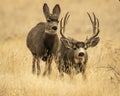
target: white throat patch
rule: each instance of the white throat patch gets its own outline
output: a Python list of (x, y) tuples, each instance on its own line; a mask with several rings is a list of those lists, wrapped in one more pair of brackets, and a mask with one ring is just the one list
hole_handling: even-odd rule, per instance
[(45, 34), (46, 33), (53, 35), (57, 34), (57, 32), (55, 31), (49, 30), (45, 30)]

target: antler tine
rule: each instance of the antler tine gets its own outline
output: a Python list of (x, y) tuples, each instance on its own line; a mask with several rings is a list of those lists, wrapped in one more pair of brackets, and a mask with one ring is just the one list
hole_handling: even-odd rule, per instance
[(64, 18), (61, 18), (60, 25), (60, 33), (63, 38), (67, 38), (62, 34), (65, 32), (65, 28), (69, 18), (70, 17), (69, 12), (67, 12)]
[(69, 14), (66, 19), (66, 23), (68, 23), (68, 20), (70, 16)]
[(63, 34), (65, 32), (65, 28), (69, 18), (70, 17), (69, 12), (67, 12), (64, 19), (63, 30)]
[(96, 28), (96, 17), (94, 13), (93, 14), (94, 19), (93, 24), (93, 32), (95, 35), (96, 30), (95, 32)]
[(98, 35), (100, 31), (99, 26), (99, 22), (98, 17), (97, 19), (94, 13), (93, 14), (93, 21), (91, 16), (87, 11), (87, 13), (92, 24), (93, 29), (93, 33), (92, 37), (91, 37), (88, 39), (86, 39), (87, 43), (91, 43), (89, 42)]
[(99, 22), (98, 18), (96, 19), (97, 23), (97, 33), (95, 34), (99, 34), (100, 31), (99, 26)]
[(99, 21), (97, 17), (97, 25), (99, 29)]
[(92, 18), (91, 17), (89, 13), (87, 11), (87, 13), (92, 24), (93, 24)]
[(63, 23), (63, 18), (61, 18), (60, 23), (60, 32), (61, 36), (65, 38), (65, 36), (63, 34), (63, 28), (62, 21)]

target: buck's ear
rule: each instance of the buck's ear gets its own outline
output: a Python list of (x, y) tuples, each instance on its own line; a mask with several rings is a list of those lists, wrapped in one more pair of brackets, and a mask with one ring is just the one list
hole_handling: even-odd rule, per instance
[(49, 8), (47, 4), (48, 3), (44, 3), (43, 7), (43, 11), (46, 18), (46, 19), (49, 18), (50, 13)]
[(97, 37), (93, 39), (90, 43), (90, 47), (94, 47), (99, 43), (100, 39), (101, 38)]
[(59, 4), (56, 4), (53, 9), (53, 14), (56, 14), (58, 17), (58, 19), (61, 11)]
[(67, 48), (71, 49), (72, 47), (72, 45), (68, 39), (62, 38), (60, 39), (62, 44)]

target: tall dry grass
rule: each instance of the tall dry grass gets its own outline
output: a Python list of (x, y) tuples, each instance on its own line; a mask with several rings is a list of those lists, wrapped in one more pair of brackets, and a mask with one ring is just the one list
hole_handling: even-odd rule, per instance
[[(116, 0), (107, 0), (101, 1), (93, 0), (89, 1), (85, 0), (77, 0), (71, 1), (67, 0), (63, 1), (54, 0), (52, 1), (46, 0), (42, 1), (38, 0), (33, 1), (31, 0), (5, 0), (0, 3), (0, 43), (0, 96), (67, 96), (120, 96), (120, 42), (119, 44), (120, 38), (120, 13), (119, 11), (120, 7), (120, 3)], [(45, 20), (42, 11), (42, 6), (44, 2), (48, 2), (48, 3), (51, 8), (58, 2), (61, 6), (61, 11), (62, 9), (61, 18), (68, 11), (70, 11), (71, 15), (66, 31), (66, 35), (71, 36), (79, 40), (84, 40), (86, 36), (90, 36), (92, 31), (91, 26), (89, 19), (86, 14), (86, 12), (95, 12), (96, 16), (100, 19), (100, 27), (101, 31), (100, 36), (101, 40), (97, 47), (88, 49), (89, 59), (87, 64), (87, 68), (86, 72), (87, 76), (87, 80), (83, 82), (81, 74), (77, 75), (72, 81), (66, 74), (63, 80), (60, 80), (56, 65), (53, 61), (52, 66), (52, 73), (50, 77), (42, 77), (42, 75), (38, 77), (32, 75), (31, 70), (31, 66), (32, 66), (31, 62), (32, 58), (31, 54), (26, 46), (26, 38), (27, 34), (32, 27), (37, 23)], [(44, 68), (44, 64), (45, 63), (41, 62), (41, 68), (43, 73)]]

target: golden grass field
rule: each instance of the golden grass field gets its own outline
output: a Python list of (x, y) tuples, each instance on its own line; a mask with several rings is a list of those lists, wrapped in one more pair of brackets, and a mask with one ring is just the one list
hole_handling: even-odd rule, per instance
[[(0, 96), (120, 96), (120, 4), (119, 0), (72, 0), (32, 0), (0, 0)], [(88, 78), (83, 82), (81, 74), (77, 75), (72, 81), (66, 74), (63, 80), (60, 80), (56, 65), (53, 61), (52, 66), (52, 73), (50, 77), (42, 77), (42, 75), (38, 77), (35, 75), (33, 76), (31, 71), (32, 63), (32, 56), (30, 52), (26, 46), (26, 37), (30, 29), (35, 26), (39, 21), (45, 21), (45, 19), (42, 11), (42, 7), (45, 1), (47, 2), (51, 10), (56, 3), (60, 4), (61, 8), (61, 14), (60, 18), (64, 16), (67, 11), (70, 11), (71, 16), (70, 17), (69, 22), (67, 26), (66, 33), (67, 36), (70, 36), (78, 40), (85, 40), (86, 36), (90, 36), (92, 33), (92, 29), (91, 24), (86, 12), (94, 12), (99, 19), (100, 23), (100, 31), (101, 29), (100, 36), (101, 40), (97, 47), (88, 49), (89, 59), (87, 65), (86, 73)], [(44, 64), (45, 63), (41, 62), (41, 66), (42, 72), (44, 69)]]

